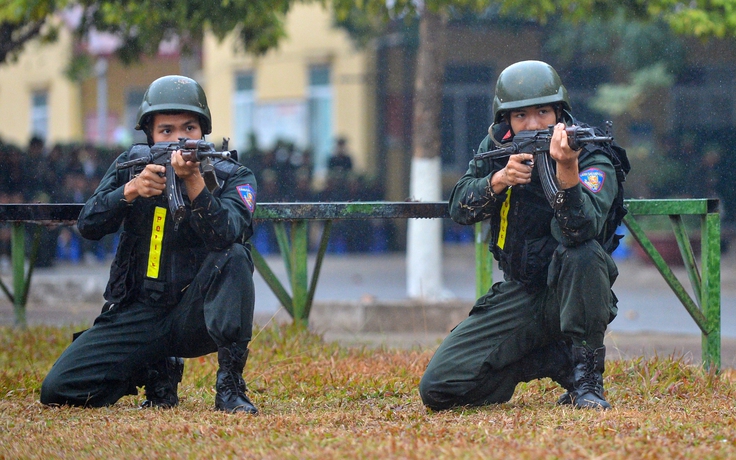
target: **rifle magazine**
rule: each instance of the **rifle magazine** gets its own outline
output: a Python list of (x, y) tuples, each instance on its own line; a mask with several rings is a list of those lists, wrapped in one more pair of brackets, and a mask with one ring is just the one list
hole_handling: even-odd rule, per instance
[(540, 179), (545, 196), (551, 207), (557, 209), (561, 203), (558, 203), (558, 192), (560, 192), (559, 186), (557, 182), (554, 165), (554, 160), (546, 153), (535, 154), (535, 163), (539, 168)]

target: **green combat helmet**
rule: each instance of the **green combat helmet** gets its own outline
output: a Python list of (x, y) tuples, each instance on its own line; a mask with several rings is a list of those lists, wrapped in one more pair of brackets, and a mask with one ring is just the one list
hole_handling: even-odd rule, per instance
[(563, 85), (559, 76), (553, 67), (542, 61), (527, 60), (513, 64), (502, 71), (497, 80), (493, 104), (494, 124), (501, 122), (504, 113), (510, 110), (531, 106), (561, 103), (564, 110), (569, 112), (571, 109), (566, 88)]
[(149, 117), (154, 113), (165, 112), (177, 112), (184, 111), (199, 114), (201, 128), (204, 135), (211, 133), (211, 116), (204, 91), (196, 81), (188, 77), (177, 75), (170, 75), (159, 78), (151, 83), (144, 95), (137, 116), (136, 130), (143, 130), (150, 137), (147, 126)]

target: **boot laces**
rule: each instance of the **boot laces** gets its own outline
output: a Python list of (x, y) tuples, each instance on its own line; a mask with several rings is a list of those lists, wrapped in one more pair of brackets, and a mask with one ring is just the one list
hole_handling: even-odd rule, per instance
[(578, 392), (582, 394), (590, 392), (599, 395), (601, 392), (600, 383), (596, 374), (595, 364), (596, 360), (595, 354), (591, 353), (586, 356), (586, 360), (583, 374), (579, 381)]
[(245, 397), (245, 385), (243, 380), (237, 375), (230, 371), (227, 371), (225, 376), (222, 382), (222, 390), (229, 394), (233, 394), (238, 396)]

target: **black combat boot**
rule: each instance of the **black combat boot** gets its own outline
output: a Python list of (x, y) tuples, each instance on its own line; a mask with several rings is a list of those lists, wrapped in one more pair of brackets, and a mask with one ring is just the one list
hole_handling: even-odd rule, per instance
[[(603, 374), (605, 369), (605, 346), (594, 350), (584, 346), (582, 347), (572, 346), (572, 354), (574, 366), (574, 390), (568, 392), (570, 404), (577, 408), (611, 409), (610, 405), (604, 398)], [(561, 399), (557, 403), (564, 404), (569, 403)]]
[(177, 394), (178, 384), (182, 381), (184, 366), (183, 358), (171, 357), (160, 360), (147, 368), (145, 378), (145, 395), (146, 399), (141, 405), (141, 407), (173, 408), (179, 404), (179, 399)]
[(246, 396), (246, 385), (242, 375), (249, 351), (247, 348), (242, 350), (234, 343), (228, 347), (220, 347), (218, 350), (218, 357), (219, 369), (217, 373), (215, 409), (231, 413), (242, 412), (253, 414), (257, 414), (258, 410)]

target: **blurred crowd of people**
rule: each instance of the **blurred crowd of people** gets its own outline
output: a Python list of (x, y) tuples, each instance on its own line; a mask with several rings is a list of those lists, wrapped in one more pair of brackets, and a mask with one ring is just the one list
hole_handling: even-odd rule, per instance
[[(48, 149), (43, 139), (34, 136), (25, 148), (0, 141), (0, 203), (83, 203), (93, 193), (110, 164), (125, 149), (121, 147), (100, 148), (89, 144), (55, 144)], [(259, 202), (323, 202), (346, 201), (378, 201), (383, 199), (383, 193), (378, 182), (371, 177), (356, 172), (353, 168), (353, 160), (345, 138), (338, 138), (327, 166), (327, 172), (319, 187), (315, 186), (313, 158), (310, 149), (300, 149), (290, 142), (279, 141), (273, 149), (263, 150), (258, 148), (254, 138), (249, 149), (239, 153), (239, 161), (253, 170), (257, 177)], [(36, 267), (48, 267), (59, 261), (75, 263), (103, 260), (113, 255), (117, 244), (116, 234), (97, 242), (81, 239), (74, 227), (52, 226), (41, 228), (39, 251), (36, 262)], [(333, 223), (328, 251), (335, 253), (358, 252), (382, 252), (397, 249), (396, 231), (391, 220), (341, 220)], [(263, 221), (257, 224), (252, 243), (263, 255), (279, 252), (273, 222)], [(3, 264), (9, 264), (10, 248), (10, 224), (0, 223), (0, 256)], [(312, 222), (310, 230), (311, 250), (318, 245), (322, 223)], [(33, 238), (29, 237), (25, 239), (29, 246)]]
[(0, 141), (0, 160), (3, 166), (0, 176), (0, 200), (5, 203), (48, 203), (81, 202), (94, 190), (109, 164), (112, 160), (107, 151), (102, 152), (96, 147), (86, 144), (57, 144), (47, 150), (41, 138), (33, 137), (25, 149)]
[[(379, 182), (375, 178), (355, 172), (351, 155), (346, 138), (337, 138), (333, 152), (327, 162), (326, 175), (320, 180), (315, 179), (312, 150), (298, 148), (292, 143), (280, 141), (270, 150), (258, 149), (256, 139), (251, 136), (250, 147), (239, 154), (239, 160), (254, 171), (258, 185), (258, 201), (262, 203), (269, 202), (300, 202), (381, 201), (384, 195)], [(333, 223), (327, 251), (333, 253), (362, 252), (383, 252), (397, 249), (396, 230), (391, 220), (340, 220)], [(278, 252), (278, 246), (273, 223), (268, 220), (257, 223), (252, 243), (263, 255)], [(313, 221), (310, 225), (310, 249), (317, 249), (323, 223)]]
[[(0, 203), (80, 203), (85, 201), (94, 191), (108, 166), (121, 149), (101, 149), (88, 144), (56, 144), (47, 150), (44, 140), (34, 136), (25, 148), (0, 141), (0, 163), (3, 167), (0, 171)], [(36, 263), (38, 267), (52, 266), (57, 259), (64, 259), (76, 263), (85, 257), (103, 259), (115, 252), (115, 238), (110, 238), (97, 242), (84, 240), (75, 233), (75, 229), (70, 227), (40, 227), (40, 242)], [(7, 264), (10, 252), (10, 226), (0, 222), (0, 256), (3, 264)], [(33, 238), (29, 237), (25, 239), (30, 246)]]

